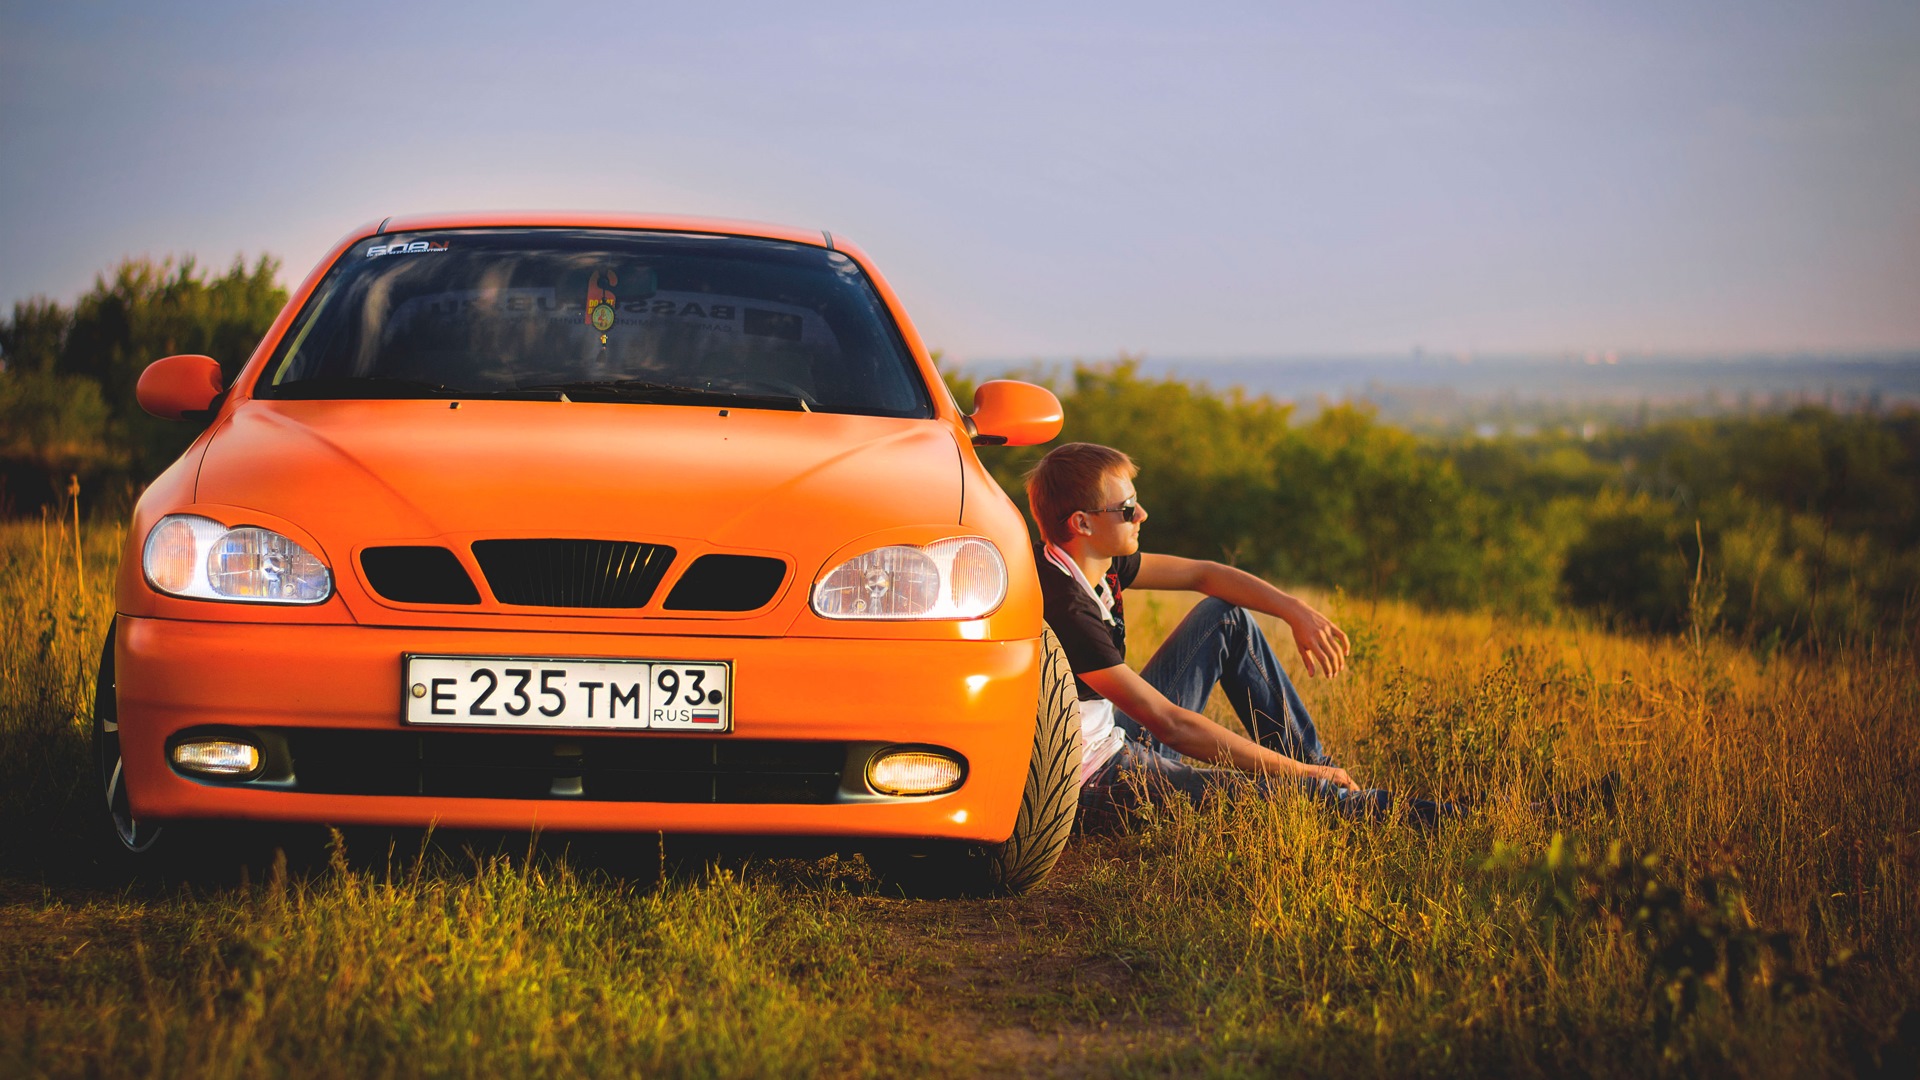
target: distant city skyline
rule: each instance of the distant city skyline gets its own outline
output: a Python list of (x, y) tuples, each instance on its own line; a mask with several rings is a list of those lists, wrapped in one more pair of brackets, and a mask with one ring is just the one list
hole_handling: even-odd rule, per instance
[(961, 11), (863, 3), (809, 10), (774, 4), (598, 5), (553, 16), (502, 2), (377, 5), (353, 1), (319, 7), (286, 3), (7, 5), (0, 9), (0, 306), (40, 294), (67, 303), (124, 255), (193, 255), (208, 268), (270, 252), (292, 285), (346, 228), (396, 212), (484, 207), (653, 209), (786, 222), (846, 234), (874, 255), (931, 345), (962, 361), (1141, 353), (1156, 357), (1495, 355), (1886, 354), (1920, 347), (1920, 3), (1452, 4), (1101, 6), (971, 5)]

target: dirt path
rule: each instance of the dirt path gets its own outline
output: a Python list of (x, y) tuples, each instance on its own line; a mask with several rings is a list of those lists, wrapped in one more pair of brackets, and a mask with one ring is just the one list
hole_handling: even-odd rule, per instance
[(1056, 870), (1051, 886), (1030, 897), (995, 901), (912, 901), (875, 898), (863, 901), (893, 947), (900, 987), (924, 1018), (924, 1037), (946, 1049), (958, 1072), (992, 1076), (1081, 1076), (1106, 1073), (1121, 1062), (1180, 1040), (1183, 1032), (1171, 1016), (1155, 1014), (1146, 1003), (1143, 980), (1123, 957), (1087, 958), (1082, 933), (1099, 915), (1077, 907), (1061, 887), (1084, 869), (1077, 844)]

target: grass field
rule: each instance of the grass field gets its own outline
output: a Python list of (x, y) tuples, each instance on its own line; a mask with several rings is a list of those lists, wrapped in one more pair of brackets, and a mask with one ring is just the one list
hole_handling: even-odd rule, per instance
[[(1911, 649), (1759, 657), (1701, 631), (1685, 639), (1656, 640), (1327, 598), (1358, 647), (1348, 675), (1302, 685), (1337, 755), (1362, 781), (1411, 793), (1479, 797), (1482, 808), (1438, 833), (1345, 823), (1304, 802), (1236, 803), (1167, 813), (1076, 839), (1052, 882), (1011, 901), (908, 901), (882, 895), (858, 858), (709, 850), (685, 841), (296, 832), (235, 837), (248, 857), (129, 887), (106, 878), (89, 845), (97, 799), (84, 737), (120, 530), (53, 522), (0, 525), (0, 1076), (645, 1075), (1145, 1074), (1914, 1076), (1920, 1067), (1920, 681)], [(1552, 817), (1532, 806), (1612, 770), (1621, 776), (1615, 813), (1593, 804)], [(1185, 607), (1129, 598), (1141, 661)]]

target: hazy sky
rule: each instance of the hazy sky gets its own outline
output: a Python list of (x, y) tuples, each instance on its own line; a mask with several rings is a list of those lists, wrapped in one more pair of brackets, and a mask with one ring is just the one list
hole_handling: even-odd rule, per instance
[(236, 253), (276, 253), (293, 282), (349, 227), (396, 212), (488, 206), (686, 211), (826, 228), (862, 243), (894, 283), (929, 342), (961, 358), (1267, 355), (1444, 351), (1907, 349), (1920, 346), (1920, 3), (1357, 3), (1213, 5), (767, 4), (26, 3), (0, 0), (0, 306), (38, 292), (69, 301), (122, 254), (190, 253), (222, 267)]

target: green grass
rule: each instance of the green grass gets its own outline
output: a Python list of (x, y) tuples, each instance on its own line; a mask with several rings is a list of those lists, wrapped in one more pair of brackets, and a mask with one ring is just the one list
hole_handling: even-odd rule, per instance
[(642, 888), (574, 874), (562, 863), (493, 857), (468, 868), (429, 858), (392, 873), (354, 869), (343, 858), (309, 880), (274, 874), (263, 885), (160, 898), (33, 902), (24, 921), (39, 928), (9, 963), (0, 1033), (0, 1071), (140, 1075), (369, 1075), (420, 1071), (484, 1076), (538, 1074), (742, 1075), (875, 1072), (880, 1045), (901, 1052), (893, 995), (860, 959), (874, 944), (845, 890), (764, 885), (723, 871), (665, 889)]
[[(276, 833), (289, 855), (129, 888), (104, 883), (88, 848), (95, 799), (84, 737), (119, 530), (0, 525), (0, 1075), (857, 1075), (919, 1073), (1704, 1075), (1913, 1075), (1920, 1046), (1920, 806), (1920, 682), (1910, 653), (1755, 656), (1713, 639), (1661, 640), (1330, 600), (1362, 649), (1346, 677), (1302, 685), (1333, 746), (1359, 778), (1400, 791), (1480, 796), (1487, 805), (1438, 833), (1343, 823), (1302, 801), (1178, 808), (1075, 842), (1055, 879), (1032, 896), (1004, 902), (910, 902), (879, 895), (856, 859), (712, 857), (645, 838), (574, 844), (561, 837), (390, 839), (365, 829), (333, 841)], [(1553, 819), (1531, 805), (1610, 770), (1622, 777), (1616, 816), (1592, 807)], [(1130, 602), (1140, 660), (1177, 622), (1183, 603)]]

